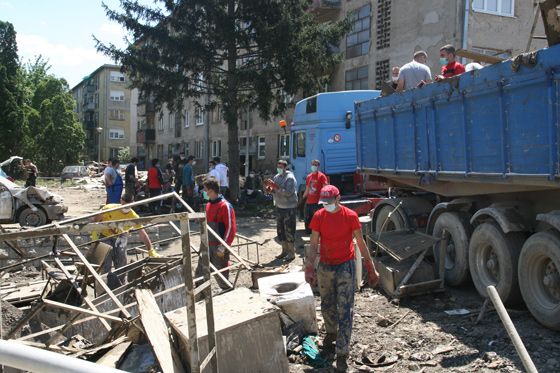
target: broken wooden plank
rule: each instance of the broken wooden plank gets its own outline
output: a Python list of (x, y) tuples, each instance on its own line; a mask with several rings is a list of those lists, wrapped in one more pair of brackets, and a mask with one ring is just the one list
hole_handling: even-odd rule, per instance
[(168, 328), (155, 299), (151, 291), (146, 289), (136, 289), (135, 293), (141, 320), (148, 339), (152, 347), (157, 358), (163, 373), (182, 373), (184, 370), (179, 356), (175, 350), (170, 339)]
[[(46, 305), (80, 313), (88, 314), (91, 315), (96, 316), (100, 318), (104, 318), (111, 321), (122, 323), (124, 321), (120, 318), (116, 317), (86, 309), (69, 305), (62, 303), (46, 299), (44, 299), (43, 302)], [(129, 312), (125, 310), (127, 313)]]
[(126, 342), (119, 344), (109, 351), (99, 359), (96, 363), (105, 366), (117, 369), (119, 363), (121, 362), (124, 356), (127, 352), (132, 343), (133, 342)]

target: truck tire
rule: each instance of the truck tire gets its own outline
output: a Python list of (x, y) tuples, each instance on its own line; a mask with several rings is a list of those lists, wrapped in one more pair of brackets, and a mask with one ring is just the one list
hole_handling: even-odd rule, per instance
[(26, 208), (20, 213), (19, 218), (19, 224), (22, 226), (27, 226), (36, 227), (44, 225), (47, 223), (47, 218), (45, 212), (41, 208), (37, 208), (37, 212), (30, 209), (32, 208)]
[[(454, 286), (462, 285), (469, 281), (470, 277), (468, 255), (470, 238), (473, 232), (473, 228), (470, 222), (469, 215), (464, 212), (443, 212), (437, 219), (434, 226), (433, 236), (441, 239), (445, 230), (449, 233), (449, 238), (446, 250), (445, 265), (445, 283)], [(439, 264), (439, 243), (435, 248), (434, 255)]]
[(405, 222), (399, 213), (397, 212), (391, 215), (388, 222), (386, 223), (384, 229), (383, 226), (387, 218), (388, 220), (389, 214), (394, 210), (394, 206), (387, 205), (382, 207), (379, 213), (376, 218), (375, 225), (375, 232), (379, 234), (382, 230), (385, 231), (401, 230), (406, 228)]
[(480, 295), (484, 298), (488, 298), (487, 286), (494, 285), (502, 301), (506, 306), (520, 303), (522, 299), (519, 287), (517, 273), (519, 254), (523, 245), (525, 237), (521, 232), (513, 232), (506, 234), (502, 231), (498, 224), (494, 222), (489, 222), (479, 225), (474, 231), (469, 246), (469, 262), (472, 279), (475, 286)]
[(519, 260), (519, 281), (522, 296), (528, 308), (537, 321), (548, 328), (555, 330), (560, 330), (560, 277), (559, 273), (560, 265), (560, 233), (555, 231), (548, 231), (534, 234), (527, 240), (523, 246)]

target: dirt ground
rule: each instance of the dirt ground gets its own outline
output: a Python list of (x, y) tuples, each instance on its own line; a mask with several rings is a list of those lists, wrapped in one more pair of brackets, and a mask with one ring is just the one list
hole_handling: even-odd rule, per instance
[[(379, 286), (374, 290), (367, 288), (356, 294), (349, 371), (363, 372), (376, 371), (405, 372), (414, 371), (433, 372), (521, 372), (525, 370), (507, 333), (496, 312), (490, 306), (479, 325), (474, 324), (483, 301), (472, 285), (462, 288), (447, 288), (445, 292), (393, 300)], [(523, 304), (507, 310), (539, 372), (560, 372), (560, 333), (546, 329), (535, 321)], [(263, 243), (260, 252), (260, 263), (265, 267), (278, 266), (286, 263), (274, 258), (281, 250), (276, 239), (276, 223), (270, 207), (269, 212), (262, 213), (242, 211), (237, 215), (237, 232)], [(51, 191), (62, 195), (69, 206), (67, 217), (74, 217), (97, 211), (105, 199), (104, 190), (85, 191), (71, 188), (67, 182), (65, 187), (48, 187)], [(316, 369), (294, 354), (290, 358), (290, 372), (331, 372), (332, 368)], [(297, 257), (295, 263), (301, 265), (303, 261), (303, 222), (297, 222)], [(159, 254), (166, 255), (180, 253), (179, 243), (163, 247)], [(250, 272), (242, 271), (238, 286), (251, 287)], [(464, 315), (448, 315), (443, 311), (465, 309), (471, 313)], [(327, 353), (322, 355), (331, 365), (335, 357)], [(320, 318), (320, 298), (316, 296), (317, 313)], [(324, 329), (319, 334), (319, 341), (324, 335)]]

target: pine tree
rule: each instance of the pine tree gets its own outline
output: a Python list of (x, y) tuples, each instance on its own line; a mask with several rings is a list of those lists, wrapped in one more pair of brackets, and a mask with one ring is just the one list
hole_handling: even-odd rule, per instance
[(318, 22), (314, 13), (308, 11), (310, 2), (305, 0), (156, 0), (154, 6), (144, 6), (133, 0), (121, 0), (122, 11), (105, 8), (109, 18), (118, 22), (128, 31), (131, 38), (127, 47), (123, 49), (97, 41), (97, 49), (123, 65), (123, 69), (131, 79), (132, 86), (138, 88), (143, 96), (153, 98), (157, 108), (167, 107), (172, 111), (180, 109), (186, 98), (201, 99), (199, 104), (207, 108), (222, 103), (228, 130), (228, 159), (232, 199), (237, 199), (239, 188), (239, 159), (238, 120), (245, 110), (255, 111), (262, 119), (267, 120), (284, 112), (286, 95), (302, 94), (306, 96), (320, 92), (330, 79), (334, 66), (342, 60), (336, 49), (340, 40), (350, 27), (349, 20), (324, 25)]

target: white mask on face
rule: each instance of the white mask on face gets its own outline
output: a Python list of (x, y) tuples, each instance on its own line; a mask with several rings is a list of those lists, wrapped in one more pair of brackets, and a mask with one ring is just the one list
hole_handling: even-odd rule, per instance
[(183, 156), (181, 156), (180, 159), (183, 160), (186, 158)]
[(120, 209), (120, 211), (124, 214), (128, 214), (131, 210), (131, 208), (123, 208), (125, 209)]
[(196, 163), (196, 161), (194, 161), (193, 160), (192, 165), (195, 165)]
[(336, 203), (332, 203), (332, 204), (325, 205), (324, 207), (327, 212), (333, 212), (336, 208)]
[(392, 81), (395, 83), (399, 82), (398, 81), (398, 77), (392, 77)]

